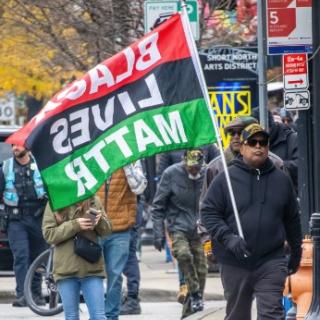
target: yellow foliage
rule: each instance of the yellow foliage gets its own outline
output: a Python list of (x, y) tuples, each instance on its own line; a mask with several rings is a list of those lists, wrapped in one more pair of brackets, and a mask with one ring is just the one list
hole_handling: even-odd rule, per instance
[[(18, 95), (27, 93), (38, 98), (49, 98), (61, 88), (62, 84), (77, 76), (79, 72), (71, 68), (64, 70), (56, 61), (59, 57), (59, 51), (48, 46), (45, 41), (38, 39), (31, 33), (29, 33), (17, 23), (10, 18), (10, 13), (5, 10), (10, 7), (11, 1), (9, 1), (3, 7), (4, 11), (0, 23), (0, 92), (7, 91), (15, 92)], [(72, 37), (74, 32), (73, 28), (69, 28), (64, 31), (64, 37)], [(35, 17), (41, 21), (41, 13), (35, 8), (33, 11)], [(32, 20), (20, 17), (21, 21), (26, 24), (32, 25)]]
[[(51, 0), (0, 0), (0, 90), (14, 91), (18, 95), (28, 93), (45, 99), (49, 98), (66, 83), (84, 73), (95, 65), (129, 44), (133, 40), (142, 35), (143, 31), (141, 27), (143, 0), (135, 1), (117, 0), (103, 1), (89, 0), (83, 1)], [(132, 16), (130, 10), (134, 10)]]

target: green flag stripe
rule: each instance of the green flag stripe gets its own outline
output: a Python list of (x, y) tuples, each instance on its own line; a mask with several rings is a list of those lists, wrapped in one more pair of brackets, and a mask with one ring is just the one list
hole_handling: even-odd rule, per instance
[[(58, 209), (85, 199), (96, 192), (104, 181), (117, 169), (138, 159), (162, 152), (199, 146), (215, 142), (215, 132), (204, 99), (197, 99), (190, 102), (150, 110), (133, 116), (116, 125), (90, 144), (78, 150), (73, 154), (49, 167), (41, 172), (44, 182), (49, 189), (51, 205), (54, 210)], [(78, 182), (75, 172), (82, 177)], [(68, 163), (73, 162), (73, 167)]]

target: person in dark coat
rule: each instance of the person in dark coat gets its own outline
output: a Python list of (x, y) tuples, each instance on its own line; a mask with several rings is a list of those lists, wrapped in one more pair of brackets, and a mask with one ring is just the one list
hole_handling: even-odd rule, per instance
[[(47, 244), (43, 238), (41, 230), (41, 226), (43, 214), (47, 201), (47, 195), (35, 160), (30, 152), (25, 147), (13, 144), (12, 149), (13, 156), (3, 162), (0, 172), (0, 197), (3, 201), (8, 223), (7, 228), (7, 233), (10, 246), (13, 256), (13, 266), (16, 282), (16, 298), (12, 303), (12, 307), (26, 307), (27, 305), (24, 295), (24, 284), (28, 269), (33, 261), (47, 248)], [(46, 301), (42, 295), (41, 288), (41, 278), (37, 276), (33, 279), (32, 291), (36, 305), (45, 305)]]
[[(157, 180), (159, 181), (164, 171), (170, 166), (177, 163), (181, 162), (186, 151), (182, 149), (160, 154), (158, 159), (157, 171), (156, 169), (157, 175)], [(214, 159), (219, 156), (219, 150), (214, 144), (210, 144), (199, 148), (203, 151), (204, 159), (204, 163), (208, 163)], [(181, 303), (187, 298), (188, 291), (186, 283), (185, 278), (180, 268), (178, 266), (179, 280), (179, 292), (177, 298), (178, 302)], [(166, 253), (166, 262), (172, 261), (172, 258), (169, 246), (169, 239), (166, 239), (165, 245)]]
[[(224, 130), (226, 135), (230, 136), (230, 143), (229, 147), (224, 150), (224, 154), (226, 161), (228, 167), (234, 159), (239, 156), (240, 152), (240, 136), (243, 129), (247, 126), (253, 123), (259, 123), (254, 117), (248, 116), (238, 116), (231, 121), (225, 126)], [(219, 155), (209, 162), (206, 168), (204, 183), (202, 190), (201, 198), (202, 200), (208, 189), (211, 182), (218, 174), (224, 170), (221, 155)], [(269, 156), (270, 158), (278, 168), (284, 169), (282, 159), (273, 153), (269, 151)]]
[[(246, 320), (251, 319), (251, 307), (254, 296), (257, 301), (258, 319), (284, 319), (285, 315), (282, 303), (282, 297), (286, 276), (298, 270), (301, 257), (302, 234), (296, 195), (290, 179), (285, 173), (276, 167), (268, 157), (269, 134), (257, 124), (251, 124), (243, 130), (240, 139), (241, 143), (240, 152), (243, 158), (237, 158), (229, 168), (229, 173), (243, 231), (244, 237), (239, 237), (234, 213), (224, 173), (219, 174), (212, 182), (202, 204), (201, 213), (202, 221), (214, 240), (214, 252), (220, 264), (221, 277), (227, 303), (225, 320)], [(289, 262), (285, 255), (285, 240), (290, 245), (290, 254)]]
[[(273, 117), (270, 111), (268, 111), (269, 132), (270, 136), (269, 141), (269, 150), (278, 156), (283, 160), (285, 169), (289, 172), (290, 176), (295, 187), (296, 192), (298, 189), (298, 160), (299, 156), (298, 154), (297, 133), (288, 126), (282, 123), (275, 123)], [(259, 108), (253, 109), (252, 116), (259, 121)]]
[(280, 113), (281, 119), (283, 123), (291, 128), (292, 130), (297, 131), (297, 127), (295, 121), (293, 120), (293, 116), (291, 112), (287, 110), (284, 107), (280, 109)]
[(166, 169), (163, 174), (153, 201), (152, 209), (152, 213), (154, 236), (154, 245), (157, 250), (161, 251), (164, 246), (165, 236), (164, 222), (166, 221), (169, 235), (172, 240), (172, 248), (174, 257), (177, 259), (179, 266), (184, 275), (188, 290), (189, 295), (185, 300), (181, 318), (185, 318), (188, 314), (203, 310), (203, 302), (202, 300), (205, 284), (207, 269), (206, 261), (202, 244), (197, 229), (197, 221), (199, 218), (199, 201), (201, 189), (203, 182), (204, 169), (203, 164), (203, 153), (201, 149), (185, 150), (185, 155), (182, 162), (173, 165)]

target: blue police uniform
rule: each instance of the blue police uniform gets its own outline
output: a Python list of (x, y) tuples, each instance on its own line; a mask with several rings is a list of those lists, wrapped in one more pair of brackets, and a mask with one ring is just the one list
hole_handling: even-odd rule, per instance
[[(4, 161), (0, 173), (0, 191), (3, 196), (3, 200), (8, 217), (8, 226), (7, 231), (10, 247), (13, 253), (14, 263), (13, 267), (16, 280), (16, 295), (18, 299), (22, 298), (24, 294), (23, 290), (25, 277), (28, 269), (33, 260), (48, 247), (43, 238), (41, 229), (43, 212), (47, 201), (45, 192), (39, 171), (33, 158), (31, 156), (29, 164), (22, 165), (13, 158)], [(37, 297), (41, 297), (41, 286), (40, 279), (35, 279), (32, 288), (33, 293)]]

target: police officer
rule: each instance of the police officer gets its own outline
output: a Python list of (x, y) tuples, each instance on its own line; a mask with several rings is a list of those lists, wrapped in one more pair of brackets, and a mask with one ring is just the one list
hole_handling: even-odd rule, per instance
[[(16, 298), (13, 302), (13, 307), (22, 307), (26, 306), (26, 302), (24, 298), (24, 282), (28, 268), (32, 262), (39, 254), (45, 250), (47, 246), (42, 236), (41, 226), (43, 213), (47, 200), (46, 195), (41, 177), (34, 159), (28, 150), (21, 146), (13, 145), (12, 147), (13, 157), (4, 161), (0, 173), (0, 194), (3, 200), (8, 218), (7, 230), (10, 247), (12, 251), (14, 260), (13, 267), (16, 280)], [(35, 302), (40, 305), (44, 305), (45, 301), (41, 295), (41, 284), (40, 279), (35, 279), (32, 290), (34, 295)]]

